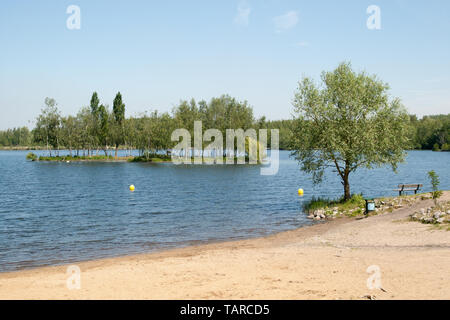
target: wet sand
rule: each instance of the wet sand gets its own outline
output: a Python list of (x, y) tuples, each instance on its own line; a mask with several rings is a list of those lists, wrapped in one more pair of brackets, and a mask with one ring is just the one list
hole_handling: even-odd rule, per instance
[[(343, 218), (262, 238), (203, 245), (154, 253), (83, 262), (77, 264), (81, 271), (80, 289), (69, 290), (67, 286), (67, 266), (48, 267), (0, 274), (0, 299), (367, 299), (367, 295), (377, 299), (450, 299), (450, 231), (411, 221), (407, 217), (413, 211), (433, 205), (431, 199), (415, 203), (411, 208), (402, 208), (390, 213), (362, 219)], [(371, 266), (378, 266), (382, 289), (369, 289), (366, 282), (373, 274), (366, 271)], [(450, 201), (450, 192), (446, 192), (442, 200)]]

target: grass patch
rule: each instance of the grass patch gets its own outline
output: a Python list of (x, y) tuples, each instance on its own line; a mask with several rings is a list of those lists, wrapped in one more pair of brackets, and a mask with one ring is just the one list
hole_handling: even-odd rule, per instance
[(356, 217), (362, 215), (364, 212), (364, 210), (358, 207), (353, 211), (346, 214), (351, 217)]
[(343, 197), (336, 199), (330, 199), (318, 197), (312, 197), (312, 199), (308, 201), (303, 204), (303, 209), (306, 211), (312, 211), (318, 209), (322, 209), (332, 207), (337, 207), (341, 209), (350, 209), (355, 208), (362, 204), (363, 206), (365, 203), (364, 199), (361, 194), (357, 194), (352, 196), (350, 200), (344, 201)]
[(96, 161), (103, 160), (114, 160), (113, 156), (100, 155), (96, 155), (96, 156), (49, 156), (41, 156), (37, 159), (40, 161), (81, 161), (86, 160), (93, 161), (98, 160)]
[[(130, 162), (167, 162), (172, 161), (172, 157), (167, 155), (157, 154), (147, 154), (149, 155), (144, 155), (135, 157), (128, 160)], [(216, 160), (216, 158), (204, 157), (203, 158), (203, 164), (212, 163)], [(227, 157), (223, 157), (222, 159), (222, 163), (225, 164), (227, 163)], [(245, 156), (245, 163), (249, 165), (249, 158)], [(234, 164), (237, 164), (238, 159), (236, 156), (234, 159)], [(193, 163), (195, 159), (196, 158), (192, 157), (190, 159), (192, 163)], [(257, 164), (261, 164), (260, 160), (259, 162), (258, 160)]]
[(338, 199), (329, 199), (318, 197), (314, 197), (308, 201), (303, 204), (303, 210), (306, 212), (312, 212), (319, 209), (324, 209), (327, 214), (334, 208), (341, 212), (347, 212), (353, 209), (353, 211), (347, 215), (353, 216), (357, 216), (364, 213), (365, 201), (361, 194), (354, 194), (349, 200), (345, 201), (342, 197)]
[(128, 160), (130, 162), (164, 162), (171, 161), (171, 156), (158, 154), (147, 154), (149, 155), (137, 156)]

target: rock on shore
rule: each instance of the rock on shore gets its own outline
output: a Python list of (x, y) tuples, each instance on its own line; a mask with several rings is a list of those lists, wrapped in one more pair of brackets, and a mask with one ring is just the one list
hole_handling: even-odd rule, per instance
[(424, 208), (410, 215), (410, 216), (413, 221), (417, 221), (428, 224), (437, 224), (450, 223), (450, 201), (445, 203), (439, 203), (433, 207), (429, 207), (425, 209)]

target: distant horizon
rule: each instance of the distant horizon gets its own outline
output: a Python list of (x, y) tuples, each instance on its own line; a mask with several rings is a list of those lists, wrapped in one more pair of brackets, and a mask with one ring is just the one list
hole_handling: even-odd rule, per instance
[[(341, 62), (350, 61), (355, 70), (374, 74), (391, 86), (390, 95), (400, 98), (410, 114), (415, 114), (420, 118), (426, 115), (448, 114), (450, 107), (450, 42), (445, 40), (450, 32), (450, 22), (447, 15), (450, 10), (450, 2), (443, 0), (429, 2), (396, 0), (359, 1), (352, 0), (341, 3), (329, 0), (307, 3), (292, 0), (276, 1), (235, 0), (226, 2), (212, 2), (204, 0), (193, 2), (152, 2), (136, 0), (132, 2), (86, 1), (52, 1), (20, 2), (5, 0), (0, 3), (0, 39), (5, 46), (0, 53), (0, 104), (2, 111), (0, 130), (26, 126), (30, 128), (43, 107), (45, 96), (56, 100), (63, 115), (75, 114), (81, 107), (88, 105), (92, 92), (97, 91), (101, 102), (111, 106), (117, 90), (122, 93), (127, 109), (127, 117), (153, 110), (168, 112), (181, 100), (194, 98), (198, 101), (227, 94), (241, 101), (245, 100), (253, 107), (255, 119), (265, 115), (268, 120), (289, 120), (293, 111), (292, 102), (298, 81), (305, 75), (319, 81), (321, 72), (332, 70)], [(372, 4), (380, 10), (380, 25), (369, 28)], [(79, 21), (73, 18), (79, 8)]]

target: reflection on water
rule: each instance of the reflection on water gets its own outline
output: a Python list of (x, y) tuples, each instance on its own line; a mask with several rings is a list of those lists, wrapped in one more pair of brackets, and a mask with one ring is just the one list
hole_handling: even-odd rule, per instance
[[(336, 174), (330, 170), (326, 175), (327, 179), (322, 185), (313, 186), (308, 176), (299, 171), (297, 162), (289, 157), (289, 152), (280, 152), (280, 169), (276, 176), (260, 176), (259, 166), (217, 166), (177, 166), (170, 164), (120, 163), (49, 163), (27, 162), (25, 156), (27, 152), (15, 151), (0, 151), (0, 272), (32, 267), (143, 252), (220, 240), (248, 238), (300, 227), (311, 223), (302, 212), (301, 203), (313, 196), (339, 197), (343, 191)], [(370, 197), (396, 195), (393, 190), (398, 183), (423, 183), (426, 191), (431, 190), (426, 173), (433, 169), (440, 175), (442, 189), (450, 189), (450, 153), (436, 153), (424, 151), (410, 152), (406, 163), (400, 166), (398, 175), (386, 168), (359, 171), (351, 179), (352, 192), (363, 194)], [(301, 186), (305, 191), (305, 197), (299, 198), (296, 191)], [(127, 189), (131, 183), (137, 187), (133, 194)]]

